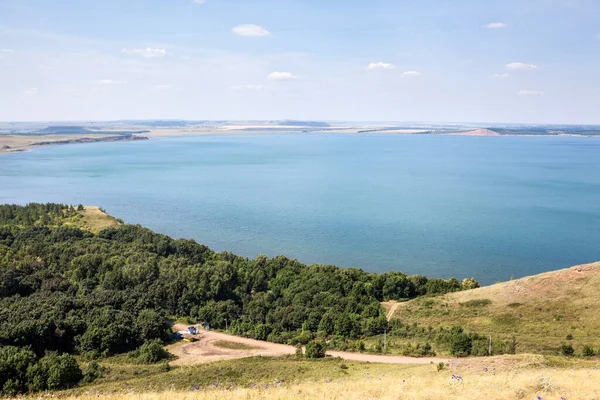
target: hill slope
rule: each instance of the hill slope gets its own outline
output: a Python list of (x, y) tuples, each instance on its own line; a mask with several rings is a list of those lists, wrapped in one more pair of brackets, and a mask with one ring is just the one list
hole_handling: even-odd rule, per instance
[(584, 345), (591, 345), (596, 351), (600, 346), (600, 315), (599, 311), (600, 297), (600, 263), (593, 263), (550, 272), (467, 291), (448, 294), (439, 297), (421, 298), (401, 303), (393, 315), (393, 319), (399, 319), (405, 324), (416, 323), (420, 326), (438, 328), (442, 327), (461, 326), (467, 331), (485, 335), (492, 334), (496, 337), (505, 338), (516, 337), (518, 353), (527, 352), (556, 353), (563, 343), (574, 345), (576, 351), (581, 352)]

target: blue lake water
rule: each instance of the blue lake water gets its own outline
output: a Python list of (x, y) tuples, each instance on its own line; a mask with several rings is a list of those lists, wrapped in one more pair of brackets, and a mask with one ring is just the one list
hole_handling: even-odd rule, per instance
[(487, 283), (600, 260), (600, 139), (560, 137), (460, 137), (413, 135), (270, 134), (166, 138), (140, 142), (83, 144), (40, 148), (31, 152), (0, 155), (0, 203), (53, 202), (100, 205), (113, 215), (175, 237), (192, 238), (218, 251), (227, 250), (246, 256), (283, 254), (306, 263), (326, 263), (378, 272), (397, 270), (412, 274), (459, 278), (471, 276)]

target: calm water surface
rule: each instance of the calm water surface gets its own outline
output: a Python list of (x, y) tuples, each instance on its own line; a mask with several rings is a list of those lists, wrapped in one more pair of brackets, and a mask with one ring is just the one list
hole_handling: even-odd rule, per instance
[(485, 284), (600, 259), (600, 139), (557, 137), (446, 137), (442, 136), (284, 134), (276, 135), (212, 136), (158, 139), (145, 142), (83, 144), (42, 148), (26, 153), (0, 155), (0, 203), (53, 202), (100, 205), (113, 215), (175, 237), (192, 238), (218, 251), (227, 250), (246, 256), (283, 254), (307, 263), (327, 263), (376, 271), (399, 270), (407, 273), (446, 277), (474, 276)]

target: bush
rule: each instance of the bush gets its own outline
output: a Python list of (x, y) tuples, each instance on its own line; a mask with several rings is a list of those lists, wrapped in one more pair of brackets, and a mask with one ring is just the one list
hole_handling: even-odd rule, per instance
[(55, 353), (49, 353), (36, 364), (29, 367), (27, 373), (27, 378), (30, 390), (34, 391), (67, 389), (75, 386), (82, 380), (83, 374), (79, 366), (74, 357), (68, 354), (58, 355)]
[(296, 347), (295, 354), (296, 358), (303, 358), (304, 356), (302, 345), (298, 344)]
[(463, 332), (462, 328), (453, 328), (451, 338), (450, 351), (453, 356), (460, 357), (465, 357), (470, 355), (472, 350), (473, 341), (471, 336)]
[(318, 341), (310, 341), (306, 346), (306, 357), (315, 359), (318, 358), (324, 358), (325, 356), (326, 351), (325, 346), (322, 342)]
[(159, 362), (159, 361), (168, 359), (170, 355), (163, 347), (163, 345), (160, 340), (153, 340), (142, 345), (136, 353), (137, 357), (136, 357), (139, 362), (148, 364), (155, 363)]
[(595, 351), (594, 350), (591, 346), (587, 345), (585, 345), (583, 349), (582, 353), (584, 357), (592, 357), (595, 355)]
[(103, 367), (95, 361), (89, 363), (82, 381), (84, 383), (91, 383), (98, 379), (103, 377), (105, 372), (106, 372), (106, 368)]
[(561, 349), (561, 354), (568, 357), (573, 356), (575, 352), (573, 346), (571, 345), (562, 344)]
[(0, 394), (5, 395), (15, 395), (26, 391), (27, 373), (28, 368), (36, 363), (36, 356), (32, 351), (11, 346), (0, 347)]
[(438, 372), (443, 371), (445, 368), (445, 363), (443, 362), (439, 362), (436, 366)]

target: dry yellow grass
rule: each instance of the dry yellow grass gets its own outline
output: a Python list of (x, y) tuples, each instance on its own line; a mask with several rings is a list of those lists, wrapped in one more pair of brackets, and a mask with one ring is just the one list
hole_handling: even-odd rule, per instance
[(119, 227), (123, 224), (115, 218), (109, 215), (96, 206), (85, 206), (83, 210), (77, 212), (79, 216), (64, 223), (74, 225), (93, 232), (97, 232), (103, 229)]
[(535, 399), (540, 396), (544, 399), (592, 400), (600, 395), (600, 371), (592, 368), (566, 369), (545, 368), (537, 369), (517, 369), (496, 373), (489, 371), (468, 372), (462, 375), (462, 381), (452, 378), (452, 373), (447, 371), (436, 372), (432, 366), (425, 366), (414, 369), (402, 370), (398, 373), (393, 372), (382, 375), (369, 375), (331, 380), (322, 380), (279, 386), (274, 382), (266, 388), (263, 384), (258, 387), (227, 389), (214, 388), (185, 391), (168, 391), (153, 393), (139, 393), (127, 392), (116, 395), (99, 395), (93, 392), (93, 388), (86, 394), (75, 397), (67, 397), (68, 400), (83, 400), (100, 398), (110, 400), (161, 400), (224, 399), (405, 399), (435, 400), (456, 399), (495, 399), (499, 400), (522, 399)]
[(415, 322), (420, 326), (437, 328), (442, 327), (461, 326), (470, 331), (485, 335), (491, 334), (495, 337), (517, 337), (517, 352), (547, 353), (555, 353), (562, 343), (572, 344), (579, 353), (584, 345), (591, 345), (597, 351), (600, 347), (600, 286), (600, 263), (593, 263), (523, 278), (468, 291), (454, 293), (434, 298), (421, 298), (404, 303), (399, 306), (393, 316), (408, 324)]

